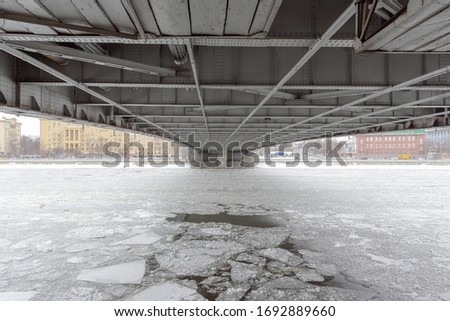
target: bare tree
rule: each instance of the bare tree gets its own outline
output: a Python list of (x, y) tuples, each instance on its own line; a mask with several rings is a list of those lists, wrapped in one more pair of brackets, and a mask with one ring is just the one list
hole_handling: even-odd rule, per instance
[(21, 139), (20, 151), (20, 155), (39, 155), (40, 153), (40, 139), (39, 137), (27, 136), (22, 136)]

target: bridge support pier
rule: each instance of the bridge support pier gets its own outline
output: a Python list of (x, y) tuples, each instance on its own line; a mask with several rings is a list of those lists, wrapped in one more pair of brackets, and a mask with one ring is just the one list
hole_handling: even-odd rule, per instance
[(212, 169), (228, 169), (249, 168), (254, 167), (256, 163), (256, 159), (247, 156), (245, 152), (237, 151), (228, 151), (223, 154), (199, 150), (201, 151), (191, 151), (190, 164), (191, 168)]

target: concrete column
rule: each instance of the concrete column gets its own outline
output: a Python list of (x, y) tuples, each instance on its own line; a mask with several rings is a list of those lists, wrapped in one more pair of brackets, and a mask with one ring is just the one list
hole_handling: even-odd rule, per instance
[[(193, 160), (190, 164), (192, 168), (213, 169), (235, 169), (247, 167), (252, 167), (253, 158), (245, 156), (239, 151), (229, 151), (222, 155), (205, 151), (191, 151), (191, 159)], [(242, 161), (245, 160), (247, 166), (243, 166)]]

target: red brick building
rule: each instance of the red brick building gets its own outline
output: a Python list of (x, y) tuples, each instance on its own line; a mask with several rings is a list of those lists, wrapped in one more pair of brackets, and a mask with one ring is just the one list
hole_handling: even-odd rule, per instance
[(357, 154), (358, 158), (385, 159), (395, 158), (402, 154), (407, 154), (413, 158), (425, 157), (426, 151), (425, 130), (408, 130), (382, 133), (359, 135), (356, 136), (357, 150)]

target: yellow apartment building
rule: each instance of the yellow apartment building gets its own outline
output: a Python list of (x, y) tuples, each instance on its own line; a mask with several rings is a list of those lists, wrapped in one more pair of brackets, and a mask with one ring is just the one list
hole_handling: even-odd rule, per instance
[[(121, 131), (82, 125), (52, 120), (42, 119), (40, 122), (40, 144), (41, 154), (56, 154), (68, 156), (98, 155), (102, 153), (104, 144), (108, 142), (115, 142), (120, 144), (121, 148), (110, 148), (110, 150), (121, 153), (124, 145), (125, 133)], [(140, 142), (144, 147), (145, 155), (148, 155), (148, 143), (153, 143), (153, 155), (158, 156), (174, 156), (174, 147), (167, 141), (159, 138), (136, 134), (130, 134), (130, 142)], [(138, 155), (137, 148), (131, 148), (130, 155)], [(163, 148), (163, 143), (169, 144), (168, 148)]]

